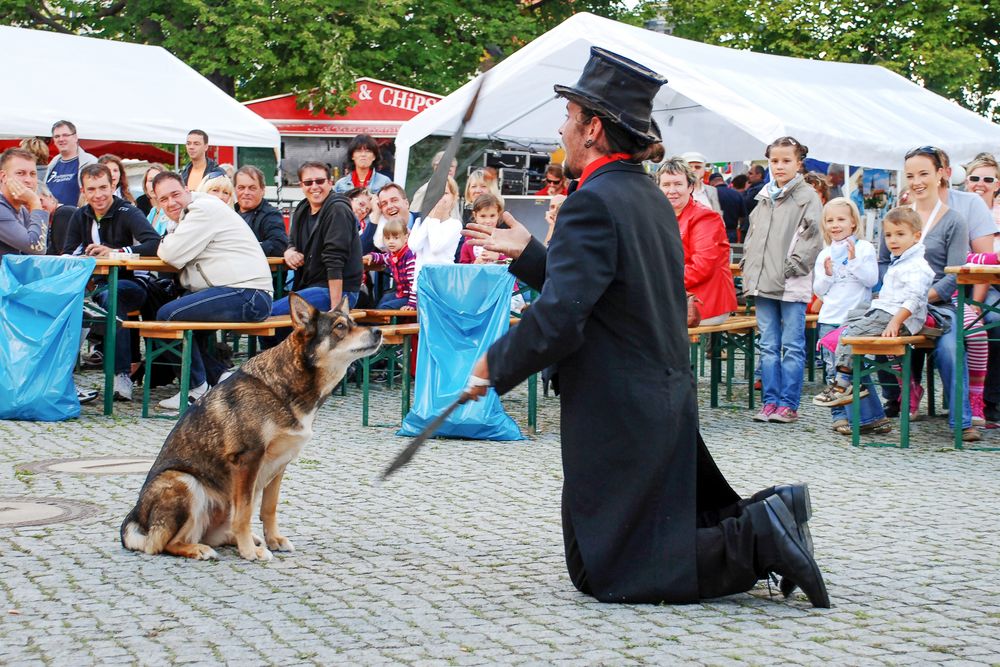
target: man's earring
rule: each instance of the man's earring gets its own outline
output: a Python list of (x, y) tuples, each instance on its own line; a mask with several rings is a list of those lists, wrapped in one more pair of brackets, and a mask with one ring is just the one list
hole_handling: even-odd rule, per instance
[(584, 142), (584, 147), (589, 149), (590, 148), (594, 145), (594, 141), (591, 139), (589, 139)]

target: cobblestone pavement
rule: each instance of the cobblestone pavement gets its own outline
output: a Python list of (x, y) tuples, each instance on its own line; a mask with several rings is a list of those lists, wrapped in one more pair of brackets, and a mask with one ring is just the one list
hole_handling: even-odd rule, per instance
[[(52, 497), (94, 503), (98, 512), (62, 524), (0, 529), (0, 664), (411, 664), (415, 665), (530, 664), (820, 663), (841, 664), (1000, 664), (1000, 546), (995, 509), (1000, 453), (952, 451), (942, 419), (915, 424), (911, 449), (853, 449), (829, 429), (829, 415), (804, 401), (799, 424), (755, 424), (746, 408), (701, 409), (703, 432), (719, 464), (737, 489), (747, 494), (774, 482), (807, 481), (815, 510), (810, 525), (834, 607), (813, 611), (802, 596), (782, 602), (762, 582), (752, 593), (688, 606), (604, 605), (574, 591), (564, 568), (559, 518), (558, 398), (541, 399), (540, 434), (520, 443), (432, 441), (407, 468), (382, 485), (373, 480), (404, 443), (390, 427), (360, 427), (360, 393), (352, 388), (347, 397), (334, 396), (321, 411), (314, 440), (286, 473), (280, 512), (284, 531), (297, 549), (266, 564), (244, 562), (232, 548), (222, 548), (219, 562), (198, 562), (128, 553), (118, 543), (118, 525), (136, 498), (143, 474), (91, 475), (26, 470), (20, 465), (64, 457), (155, 456), (173, 422), (138, 418), (138, 405), (120, 407), (112, 420), (100, 415), (100, 405), (87, 406), (81, 419), (63, 423), (0, 422), (0, 496)], [(375, 421), (398, 420), (398, 391), (378, 389), (373, 400)], [(524, 429), (526, 395), (522, 386), (505, 404)], [(986, 436), (1000, 445), (1000, 431)], [(818, 389), (806, 384), (805, 397)]]

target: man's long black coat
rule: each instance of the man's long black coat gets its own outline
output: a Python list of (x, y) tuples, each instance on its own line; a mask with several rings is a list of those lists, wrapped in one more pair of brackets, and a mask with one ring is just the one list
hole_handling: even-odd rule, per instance
[(581, 590), (607, 602), (690, 602), (698, 599), (696, 547), (697, 514), (737, 502), (738, 497), (720, 474), (700, 439), (694, 381), (689, 365), (683, 252), (676, 219), (669, 203), (640, 165), (615, 161), (596, 170), (563, 204), (548, 251), (534, 240), (511, 266), (512, 273), (542, 292), (518, 325), (489, 349), (488, 357), (491, 379), (498, 392), (505, 393), (533, 373), (556, 363), (561, 397), (561, 437), (564, 474), (563, 525), (570, 575)]

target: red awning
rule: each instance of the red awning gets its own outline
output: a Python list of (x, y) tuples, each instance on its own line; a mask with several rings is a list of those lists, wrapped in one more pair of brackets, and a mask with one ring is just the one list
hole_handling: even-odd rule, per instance
[[(90, 140), (84, 139), (79, 142), (81, 147), (88, 152), (98, 157), (108, 153), (114, 154), (123, 159), (132, 159), (163, 163), (169, 166), (174, 164), (174, 155), (153, 145), (135, 142)], [(0, 140), (0, 150), (19, 146), (20, 140)], [(52, 158), (59, 153), (53, 142), (50, 141), (48, 147)]]
[(353, 136), (360, 133), (366, 133), (379, 138), (395, 138), (401, 124), (440, 100), (441, 96), (368, 78), (361, 78), (356, 81), (356, 89), (352, 97), (358, 102), (342, 116), (330, 116), (324, 113), (315, 113), (307, 108), (296, 108), (295, 94), (287, 94), (246, 102), (247, 107), (274, 124), (282, 135), (295, 136)]

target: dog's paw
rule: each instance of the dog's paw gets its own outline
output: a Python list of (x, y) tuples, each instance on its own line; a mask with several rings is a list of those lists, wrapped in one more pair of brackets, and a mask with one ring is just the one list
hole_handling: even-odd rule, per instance
[(249, 561), (259, 560), (265, 562), (270, 561), (273, 557), (271, 552), (265, 547), (261, 546), (257, 546), (245, 553), (241, 549), (240, 553), (241, 557)]
[(208, 545), (200, 544), (195, 544), (193, 550), (192, 558), (199, 560), (205, 560), (218, 559), (218, 555), (216, 551)]
[(264, 540), (261, 536), (252, 533), (251, 535), (254, 545), (258, 547), (262, 546), (264, 544)]
[(267, 546), (271, 551), (294, 552), (294, 548), (291, 542), (283, 536), (278, 535), (276, 536), (271, 536), (267, 538)]

